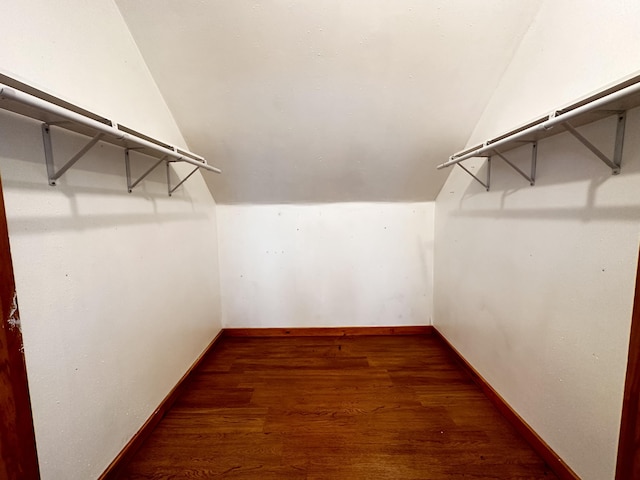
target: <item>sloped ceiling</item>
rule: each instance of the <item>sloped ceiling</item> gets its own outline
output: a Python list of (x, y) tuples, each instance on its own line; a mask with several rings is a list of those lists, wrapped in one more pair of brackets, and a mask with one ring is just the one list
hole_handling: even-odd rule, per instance
[(436, 197), (449, 171), (436, 171), (434, 167), (464, 145), (540, 4), (540, 0), (253, 0), (115, 0), (191, 150), (224, 170), (223, 176), (202, 172), (217, 203), (307, 203), (353, 201), (431, 201)]

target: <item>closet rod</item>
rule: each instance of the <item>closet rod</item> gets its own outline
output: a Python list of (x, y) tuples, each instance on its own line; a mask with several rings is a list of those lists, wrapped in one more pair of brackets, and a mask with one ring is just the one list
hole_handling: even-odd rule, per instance
[(552, 113), (546, 121), (504, 137), (492, 143), (488, 141), (481, 147), (458, 157), (453, 156), (446, 162), (438, 166), (437, 169), (443, 169), (473, 157), (484, 155), (508, 143), (516, 141), (535, 133), (548, 130), (556, 126), (567, 122), (574, 118), (586, 113), (591, 112), (619, 100), (640, 92), (640, 82), (639, 82), (580, 106), (565, 113), (556, 114)]
[[(175, 150), (166, 148), (141, 138), (126, 133), (113, 126), (110, 126), (41, 99), (20, 91), (14, 89), (3, 84), (0, 84), (0, 99), (6, 99), (20, 103), (32, 108), (45, 112), (89, 128), (97, 132), (108, 135), (127, 144), (146, 148), (167, 156), (174, 161), (185, 162), (212, 172), (219, 173), (223, 172), (219, 169), (207, 164), (205, 160), (200, 161), (185, 155), (182, 155)], [(197, 158), (202, 158), (194, 155), (193, 156)]]

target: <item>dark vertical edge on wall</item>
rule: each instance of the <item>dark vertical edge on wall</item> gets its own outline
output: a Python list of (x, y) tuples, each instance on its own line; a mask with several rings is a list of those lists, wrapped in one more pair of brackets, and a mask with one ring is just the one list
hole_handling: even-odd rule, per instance
[(516, 412), (498, 393), (470, 364), (436, 328), (434, 328), (434, 335), (440, 339), (450, 352), (464, 368), (473, 380), (481, 389), (485, 395), (494, 405), (506, 419), (531, 446), (540, 456), (561, 480), (580, 480), (578, 476), (551, 448)]
[(224, 335), (224, 330), (221, 330), (210, 343), (168, 394), (152, 414), (120, 452), (99, 478), (99, 480), (112, 480), (117, 479), (122, 470), (135, 454), (150, 435), (163, 417), (171, 408), (186, 386), (190, 377), (195, 371), (210, 352), (212, 352), (218, 342)]
[(39, 471), (31, 407), (23, 349), (23, 344), (8, 233), (1, 178), (0, 179), (0, 309), (2, 313), (2, 323), (0, 327), (0, 454), (2, 462), (0, 466), (0, 478), (12, 479), (39, 479)]
[(640, 350), (640, 260), (639, 258), (636, 280), (634, 302), (631, 325), (627, 367), (623, 402), (616, 472), (616, 480), (640, 479)]

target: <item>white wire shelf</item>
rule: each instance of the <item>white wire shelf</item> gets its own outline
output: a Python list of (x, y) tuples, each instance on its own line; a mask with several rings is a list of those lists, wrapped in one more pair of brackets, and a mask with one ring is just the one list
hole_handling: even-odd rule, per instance
[[(42, 129), (47, 170), (50, 185), (55, 185), (57, 180), (68, 170), (98, 142), (104, 142), (125, 148), (125, 159), (127, 175), (127, 186), (129, 193), (152, 171), (162, 163), (166, 163), (168, 191), (170, 195), (198, 170), (202, 169), (216, 173), (221, 173), (220, 169), (208, 164), (204, 158), (191, 152), (183, 150), (148, 136), (72, 104), (5, 75), (0, 74), (0, 108), (43, 122)], [(92, 138), (85, 146), (62, 166), (56, 170), (53, 157), (53, 151), (50, 131), (51, 127), (67, 130)], [(154, 166), (136, 180), (132, 181), (129, 157), (129, 149), (137, 153), (158, 159)], [(181, 162), (190, 164), (195, 167), (191, 173), (176, 185), (172, 187), (169, 166), (170, 162)]]
[[(443, 169), (457, 164), (488, 190), (490, 189), (490, 176), (491, 158), (496, 156), (502, 159), (534, 186), (537, 162), (537, 142), (548, 137), (568, 132), (580, 141), (612, 170), (612, 174), (620, 173), (626, 122), (626, 112), (631, 109), (640, 106), (640, 74), (586, 97), (565, 107), (559, 108), (524, 125), (453, 155), (448, 160), (436, 168)], [(616, 128), (613, 155), (607, 155), (594, 145), (576, 129), (581, 126), (601, 120), (612, 115), (617, 115), (618, 119)], [(530, 174), (526, 173), (507, 158), (504, 153), (529, 143), (532, 147)], [(473, 157), (487, 157), (488, 164), (486, 181), (481, 180), (461, 164), (462, 162)]]

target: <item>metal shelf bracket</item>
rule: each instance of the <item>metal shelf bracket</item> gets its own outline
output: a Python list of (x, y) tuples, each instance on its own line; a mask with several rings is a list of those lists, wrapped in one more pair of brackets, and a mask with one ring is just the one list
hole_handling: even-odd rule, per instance
[(537, 164), (537, 141), (532, 142), (532, 149), (531, 162), (530, 175), (528, 175), (496, 149), (493, 149), (493, 152), (503, 160), (530, 183), (531, 186), (535, 185), (535, 181)]
[(163, 162), (169, 158), (165, 156), (161, 158), (155, 163), (136, 180), (132, 182), (129, 151), (134, 149), (125, 149), (125, 161), (128, 193), (132, 193), (133, 189), (159, 165)]
[(490, 185), (491, 163), (491, 156), (487, 156), (487, 170), (486, 183), (481, 180), (461, 163), (456, 164), (459, 166), (486, 189), (486, 191), (490, 191)]
[(182, 179), (173, 189), (171, 186), (171, 172), (170, 165), (171, 161), (166, 162), (167, 175), (167, 179), (168, 195), (170, 196), (185, 182), (195, 173), (201, 168), (196, 166), (184, 179)]
[(74, 165), (81, 158), (103, 137), (103, 133), (99, 132), (83, 147), (64, 164), (61, 168), (56, 171), (55, 169), (53, 152), (50, 128), (50, 124), (44, 123), (41, 126), (43, 138), (45, 158), (49, 185), (54, 186), (56, 185), (56, 181)]
[(618, 116), (617, 119), (616, 132), (613, 158), (611, 158), (605, 154), (582, 135), (568, 122), (564, 122), (564, 126), (567, 130), (570, 133), (608, 166), (612, 169), (612, 174), (615, 175), (620, 174), (626, 123), (626, 111), (616, 112)]

